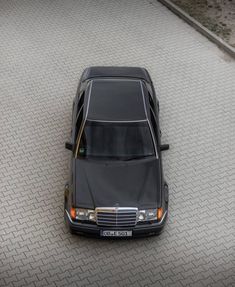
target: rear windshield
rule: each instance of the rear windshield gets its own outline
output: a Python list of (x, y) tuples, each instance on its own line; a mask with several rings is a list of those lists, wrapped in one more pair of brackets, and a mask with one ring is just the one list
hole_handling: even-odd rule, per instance
[(139, 159), (156, 155), (154, 152), (154, 147), (150, 130), (147, 121), (137, 122), (122, 123), (110, 122), (102, 122), (90, 121), (88, 120), (85, 125), (81, 138), (80, 145), (78, 149), (78, 157), (86, 158), (126, 160)]

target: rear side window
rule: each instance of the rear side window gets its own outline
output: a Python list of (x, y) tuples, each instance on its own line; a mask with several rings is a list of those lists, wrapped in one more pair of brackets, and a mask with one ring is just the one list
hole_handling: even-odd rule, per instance
[(151, 95), (149, 94), (151, 93), (148, 93), (149, 97), (148, 96), (149, 100), (150, 106), (153, 111), (155, 110), (155, 106)]
[(83, 106), (84, 100), (84, 96), (85, 92), (83, 92), (79, 98), (78, 104), (77, 107), (77, 115), (80, 111), (82, 106)]
[(76, 128), (75, 139), (77, 139), (78, 134), (82, 123), (83, 117), (83, 106), (81, 106), (78, 116), (76, 122)]
[(151, 121), (154, 133), (157, 139), (157, 133), (158, 135), (157, 131), (157, 127), (156, 118), (154, 113), (151, 107), (150, 109)]

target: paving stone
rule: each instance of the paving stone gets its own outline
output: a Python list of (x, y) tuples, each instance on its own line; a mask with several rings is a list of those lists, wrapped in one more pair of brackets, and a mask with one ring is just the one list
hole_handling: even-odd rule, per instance
[[(127, 286), (235, 286), (234, 215), (235, 171), (235, 61), (155, 0), (113, 1), (71, 0), (61, 1), (26, 1), (1, 0), (0, 26), (1, 30), (0, 53), (0, 147), (0, 286)], [(69, 137), (72, 101), (83, 69), (92, 65), (118, 65), (143, 66), (149, 70), (158, 93), (160, 104), (160, 119), (162, 134), (162, 143), (170, 143), (170, 150), (163, 153), (164, 173), (170, 188), (169, 217), (164, 233), (157, 237), (124, 241), (113, 240), (107, 241), (70, 235), (64, 225), (63, 212), (63, 188), (68, 176), (69, 152), (64, 149), (64, 143)]]

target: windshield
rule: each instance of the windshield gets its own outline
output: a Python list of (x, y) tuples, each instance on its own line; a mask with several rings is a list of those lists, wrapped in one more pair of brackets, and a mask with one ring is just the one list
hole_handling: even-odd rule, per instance
[(149, 127), (147, 121), (139, 122), (118, 123), (116, 122), (102, 122), (90, 121), (88, 120), (85, 125), (81, 138), (80, 144), (78, 150), (78, 157), (85, 158), (89, 158), (121, 160), (125, 160), (138, 159), (155, 155), (153, 143)]

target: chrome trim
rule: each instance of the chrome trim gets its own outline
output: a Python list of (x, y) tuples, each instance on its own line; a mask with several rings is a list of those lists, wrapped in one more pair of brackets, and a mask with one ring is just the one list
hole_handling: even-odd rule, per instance
[(76, 144), (75, 158), (77, 158), (79, 145), (80, 145), (80, 142), (83, 130), (84, 129), (88, 114), (88, 111), (90, 103), (91, 90), (92, 90), (93, 81), (91, 81), (90, 86), (90, 88), (88, 98), (87, 106), (85, 116), (83, 120), (81, 128), (80, 128), (76, 142), (77, 146)]
[(142, 81), (139, 81), (140, 83), (142, 95), (143, 102), (144, 104), (144, 108), (145, 114), (148, 124), (152, 138), (152, 139), (154, 146), (156, 158), (158, 159), (158, 155), (156, 143), (154, 138), (154, 134), (150, 123), (148, 118), (146, 106), (144, 95), (143, 86)]
[(154, 146), (156, 158), (158, 159), (158, 154), (156, 144), (154, 138), (154, 136), (151, 125), (149, 121), (150, 120), (147, 120), (149, 128), (150, 128), (150, 131), (152, 138)]
[(138, 82), (139, 80), (140, 79), (132, 78), (125, 78), (121, 76), (120, 77), (116, 76), (118, 77), (114, 76), (102, 76), (102, 78), (89, 78), (96, 81), (118, 81), (120, 82), (125, 81), (129, 81)]
[(95, 212), (103, 212), (101, 211), (108, 212), (115, 212), (119, 210), (132, 210), (137, 212), (138, 210), (138, 208), (132, 207), (97, 207), (96, 209), (95, 207)]
[(137, 120), (122, 120), (124, 121), (120, 120), (101, 120), (87, 119), (87, 122), (101, 122), (116, 123), (134, 123), (143, 122), (147, 122), (147, 119)]
[(117, 227), (133, 227), (137, 224), (138, 214), (138, 208), (129, 207), (99, 207), (95, 209), (96, 218), (96, 222), (98, 226)]
[[(81, 224), (79, 223), (78, 223), (72, 220), (68, 211), (65, 209), (65, 211), (69, 220), (72, 224), (79, 225)], [(154, 223), (156, 225), (161, 225), (166, 216), (168, 212), (167, 209), (164, 213), (163, 217), (162, 217), (161, 221)]]
[(92, 80), (90, 85), (90, 89), (88, 97), (87, 107), (85, 116), (84, 121), (87, 119), (89, 109), (90, 101), (91, 92), (92, 90), (93, 80)]
[(68, 211), (65, 209), (65, 211), (69, 220), (72, 224), (76, 224), (77, 223), (72, 220), (70, 215)]
[(163, 213), (165, 214), (163, 215), (161, 220), (155, 224), (159, 224), (160, 225), (163, 221), (166, 216), (168, 211), (167, 210)]

